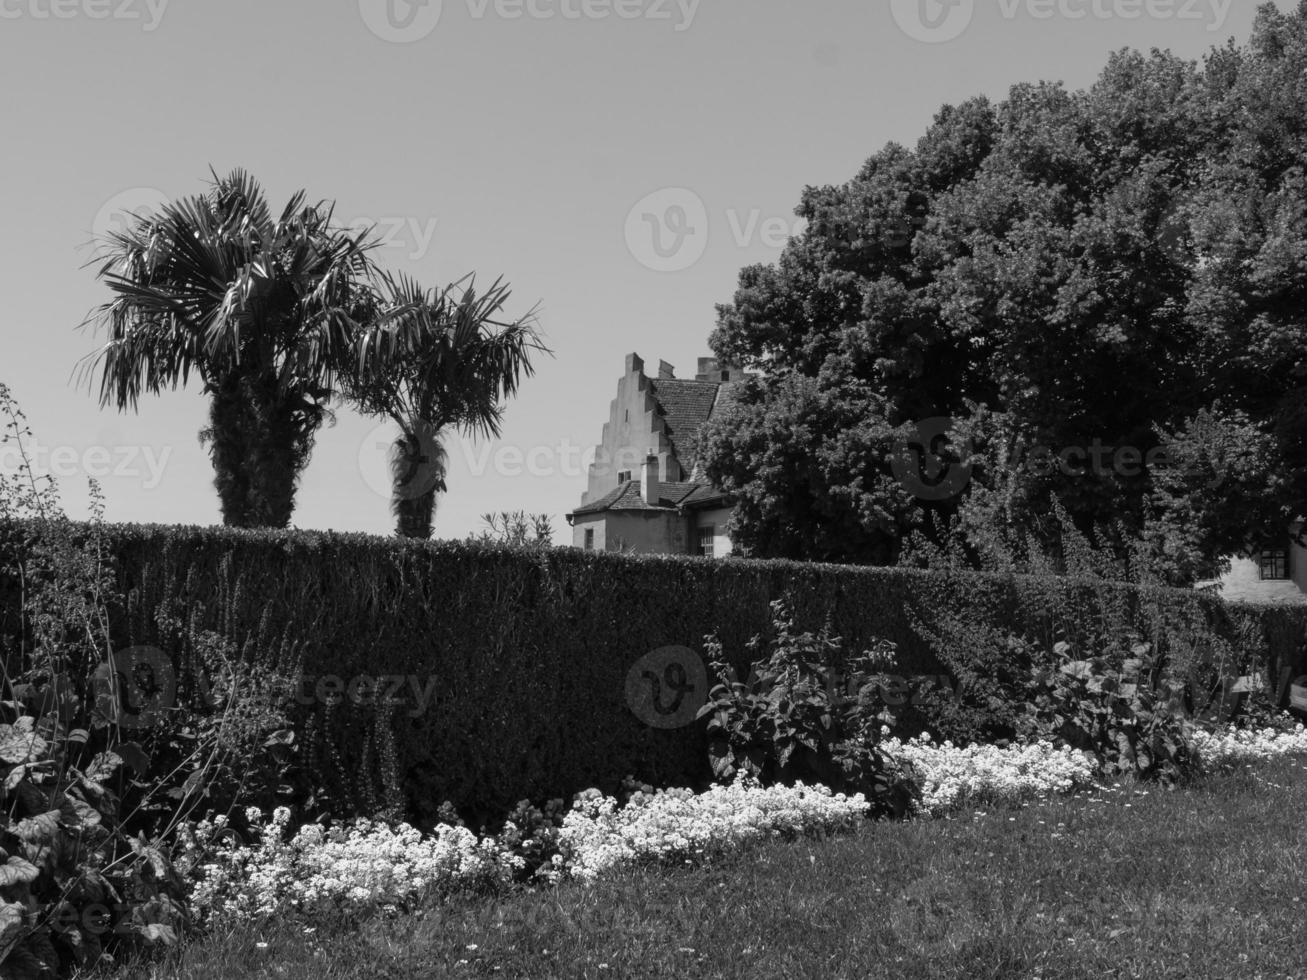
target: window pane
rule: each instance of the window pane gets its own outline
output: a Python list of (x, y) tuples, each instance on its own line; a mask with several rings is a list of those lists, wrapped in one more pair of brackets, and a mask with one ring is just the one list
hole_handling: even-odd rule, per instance
[(1259, 558), (1261, 580), (1286, 580), (1290, 579), (1288, 549), (1271, 549), (1261, 552)]

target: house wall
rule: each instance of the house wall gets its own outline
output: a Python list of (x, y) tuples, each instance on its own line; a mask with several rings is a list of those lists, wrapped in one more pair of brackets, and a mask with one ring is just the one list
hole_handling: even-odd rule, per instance
[(577, 517), (573, 526), (573, 546), (584, 549), (585, 545), (585, 533), (587, 529), (594, 531), (594, 551), (606, 551), (606, 527), (604, 514), (590, 515), (588, 519), (581, 517)]
[(1290, 540), (1289, 545), (1289, 564), (1290, 580), (1262, 580), (1260, 576), (1260, 565), (1256, 558), (1231, 558), (1231, 570), (1219, 580), (1221, 598), (1231, 601), (1262, 603), (1285, 603), (1298, 604), (1307, 603), (1307, 549)]
[(607, 550), (626, 550), (644, 554), (669, 554), (684, 553), (686, 548), (685, 522), (673, 511), (610, 511), (605, 516), (607, 523), (606, 536)]
[(714, 557), (726, 557), (732, 553), (732, 543), (726, 532), (726, 526), (732, 513), (732, 508), (719, 508), (717, 509), (696, 511), (689, 540), (690, 550), (697, 554), (700, 528), (711, 526), (714, 530)]
[(582, 499), (582, 505), (593, 502), (619, 486), (619, 472), (629, 470), (637, 480), (642, 464), (651, 452), (659, 457), (662, 482), (674, 482), (683, 479), (679, 465), (676, 461), (653, 395), (649, 378), (645, 375), (643, 362), (637, 355), (629, 355), (626, 360), (626, 370), (618, 385), (617, 397), (610, 403), (610, 416), (603, 428), (601, 444), (597, 447), (595, 459), (589, 470), (587, 489)]
[(686, 522), (673, 511), (633, 511), (610, 511), (600, 514), (576, 517), (573, 529), (573, 545), (578, 548), (585, 548), (585, 531), (589, 529), (595, 532), (594, 551), (619, 551), (624, 549), (638, 553), (665, 554), (686, 553), (688, 540)]
[[(1290, 572), (1293, 582), (1300, 591), (1304, 592), (1303, 601), (1307, 601), (1307, 549), (1291, 540), (1289, 560), (1290, 564)], [(1291, 533), (1295, 534), (1301, 530), (1301, 524), (1292, 526)]]

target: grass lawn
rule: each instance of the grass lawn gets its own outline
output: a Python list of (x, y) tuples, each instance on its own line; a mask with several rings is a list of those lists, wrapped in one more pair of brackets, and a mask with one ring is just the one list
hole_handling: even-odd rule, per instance
[(1003, 978), (1307, 978), (1307, 759), (1295, 759), (1214, 777), (1177, 791), (1119, 789), (1005, 811), (905, 824), (875, 824), (850, 837), (764, 846), (708, 867), (626, 873), (588, 888), (577, 885), (462, 902), (398, 919), (305, 933), (285, 922), (193, 944), (172, 961), (121, 972), (123, 976), (196, 980), (268, 977), (302, 980), (469, 977), (576, 978), (678, 977), (781, 978)]

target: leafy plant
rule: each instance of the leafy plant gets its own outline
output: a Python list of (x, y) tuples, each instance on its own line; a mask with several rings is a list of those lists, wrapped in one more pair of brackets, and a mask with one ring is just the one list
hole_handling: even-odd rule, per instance
[[(728, 783), (742, 770), (764, 783), (818, 782), (836, 791), (865, 793), (874, 815), (904, 815), (918, 792), (910, 772), (877, 746), (881, 725), (876, 692), (893, 662), (893, 646), (881, 640), (871, 651), (841, 659), (840, 642), (825, 626), (819, 633), (797, 632), (791, 611), (784, 599), (771, 603), (773, 634), (770, 652), (755, 661), (749, 682), (741, 682), (723, 658), (721, 642), (713, 635), (706, 639), (710, 662), (720, 682), (712, 691), (697, 717), (707, 719), (710, 761), (715, 780)], [(839, 690), (842, 675), (856, 692), (852, 697)], [(748, 646), (754, 652), (762, 651), (763, 639), (757, 635)]]
[(514, 512), (489, 513), (482, 515), (483, 528), (479, 535), (470, 535), (468, 540), (483, 543), (494, 543), (520, 547), (551, 547), (553, 533), (552, 524), (547, 514), (527, 514), (521, 510)]
[(1191, 744), (1184, 707), (1184, 685), (1169, 675), (1163, 658), (1156, 655), (1150, 643), (1138, 642), (1132, 647), (1132, 657), (1115, 669), (1102, 657), (1078, 659), (1071, 645), (1063, 641), (1053, 648), (1061, 661), (1056, 667), (1034, 671), (1032, 678), (1032, 694), (1022, 726), (1025, 734), (1051, 738), (1076, 748), (1092, 752), (1109, 771), (1172, 784), (1195, 771), (1199, 761)]
[(183, 903), (189, 885), (171, 864), (173, 832), (201, 808), (230, 811), (243, 802), (280, 800), (293, 769), (295, 744), (283, 708), (291, 693), (274, 668), (293, 659), (297, 651), (285, 649), (274, 663), (250, 668), (231, 642), (196, 627), (197, 602), (185, 623), (166, 602), (155, 610), (160, 640), (181, 655), (174, 657), (153, 646), (124, 650), (111, 639), (126, 607), (103, 522), (103, 502), (92, 480), (92, 521), (76, 524), (63, 514), (54, 480), (36, 475), (25, 446), (31, 430), (7, 388), (0, 383), (1, 440), (12, 443), (20, 461), (17, 474), (0, 475), (0, 585), (16, 600), (6, 608), (0, 688), (0, 976), (21, 978), (57, 977), (137, 948), (174, 943), (189, 922)]
[(7, 701), (2, 705), (8, 721), (0, 724), (0, 803), (5, 811), (0, 819), (0, 954), (5, 977), (23, 980), (69, 975), (73, 968), (99, 964), (110, 952), (174, 944), (190, 921), (184, 903), (185, 887), (158, 840), (127, 836), (120, 823), (119, 798), (106, 783), (122, 769), (127, 752), (90, 752), (90, 733), (83, 729), (68, 730), (53, 714), (39, 719), (22, 712), (16, 702)]
[[(959, 744), (1005, 744), (1017, 735), (1016, 721), (1026, 697), (1030, 671), (1043, 659), (1042, 651), (1034, 642), (986, 624), (941, 612), (929, 630), (936, 653), (955, 680), (952, 689), (928, 688), (915, 699), (917, 712), (925, 721), (919, 721), (911, 728), (925, 727), (933, 736)], [(918, 734), (904, 727), (902, 734)]]

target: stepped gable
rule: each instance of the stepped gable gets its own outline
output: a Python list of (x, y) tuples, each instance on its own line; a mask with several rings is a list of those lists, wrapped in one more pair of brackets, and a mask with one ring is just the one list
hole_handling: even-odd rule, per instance
[(698, 442), (701, 429), (711, 416), (722, 382), (687, 380), (660, 377), (650, 379), (652, 393), (657, 403), (667, 436), (684, 472), (692, 472), (698, 453)]

